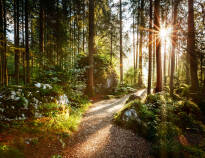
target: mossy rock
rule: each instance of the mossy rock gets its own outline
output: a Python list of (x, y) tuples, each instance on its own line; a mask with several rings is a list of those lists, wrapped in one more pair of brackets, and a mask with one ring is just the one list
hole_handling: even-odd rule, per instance
[(131, 94), (127, 100), (126, 99), (126, 104), (134, 100), (141, 100), (141, 97), (136, 95), (137, 94), (132, 94), (132, 96)]

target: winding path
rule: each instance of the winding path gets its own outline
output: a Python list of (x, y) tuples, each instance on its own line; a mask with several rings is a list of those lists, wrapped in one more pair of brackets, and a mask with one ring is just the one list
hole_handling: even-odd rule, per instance
[[(124, 103), (129, 96), (125, 96), (125, 97), (118, 99), (105, 100), (95, 103), (87, 112), (83, 118), (78, 132), (74, 135), (72, 139), (69, 140), (68, 145), (62, 152), (63, 158), (151, 158), (149, 153), (150, 149), (150, 145), (147, 141), (128, 130), (121, 128), (117, 126), (112, 123), (113, 114), (118, 111), (123, 107)], [(136, 94), (140, 96), (144, 94), (145, 90), (139, 90)]]

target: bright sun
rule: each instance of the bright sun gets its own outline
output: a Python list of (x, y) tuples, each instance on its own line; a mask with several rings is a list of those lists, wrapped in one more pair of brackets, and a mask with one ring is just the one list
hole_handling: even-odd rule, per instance
[(170, 38), (171, 31), (171, 27), (163, 27), (159, 30), (161, 31), (159, 32), (161, 40), (169, 40)]

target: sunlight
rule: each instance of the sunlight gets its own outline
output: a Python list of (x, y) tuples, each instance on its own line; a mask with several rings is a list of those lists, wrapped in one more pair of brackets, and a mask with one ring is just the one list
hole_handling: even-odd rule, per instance
[(160, 34), (159, 32), (161, 40), (167, 40), (167, 42), (170, 38), (171, 32), (171, 27), (162, 27), (160, 30)]

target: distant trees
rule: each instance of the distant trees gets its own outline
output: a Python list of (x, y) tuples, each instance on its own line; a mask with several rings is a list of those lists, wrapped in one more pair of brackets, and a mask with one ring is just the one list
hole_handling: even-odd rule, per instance
[[(0, 0), (0, 76), (1, 87), (10, 84), (29, 84), (39, 74), (36, 72), (42, 72), (51, 68), (56, 67), (70, 71), (74, 71), (75, 65), (80, 55), (84, 55), (89, 56), (89, 67), (84, 68), (89, 75), (86, 81), (89, 95), (93, 95), (94, 91), (94, 77), (93, 57), (94, 53), (104, 54), (105, 58), (109, 58), (110, 65), (117, 64), (119, 71), (120, 83), (123, 83), (123, 57), (127, 55), (126, 48), (125, 32), (123, 32), (123, 13), (126, 3), (130, 3), (129, 8), (132, 12), (133, 28), (133, 81), (134, 85), (143, 88), (146, 82), (148, 87), (148, 95), (151, 91), (151, 88), (156, 87), (156, 92), (161, 92), (169, 81), (170, 94), (173, 93), (177, 83), (186, 81), (187, 84), (191, 83), (191, 88), (194, 90), (202, 88), (204, 83), (204, 70), (202, 67), (202, 58), (204, 51), (204, 19), (201, 15), (204, 13), (203, 0), (194, 1), (188, 0), (188, 6), (184, 0), (173, 0), (173, 6), (170, 1), (152, 0), (148, 1), (142, 0), (131, 0), (127, 2), (120, 0), (116, 2), (107, 0), (99, 1), (91, 0), (87, 1), (83, 0), (52, 0), (48, 1), (38, 0), (34, 1), (24, 0)], [(166, 28), (168, 25), (173, 31), (170, 37), (166, 37), (166, 44), (159, 34), (162, 28), (160, 24)], [(202, 8), (194, 13), (194, 6)], [(118, 13), (112, 11), (112, 8), (119, 9)], [(181, 74), (185, 71), (186, 75)], [(145, 71), (148, 71), (146, 76)]]

